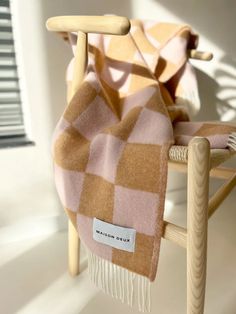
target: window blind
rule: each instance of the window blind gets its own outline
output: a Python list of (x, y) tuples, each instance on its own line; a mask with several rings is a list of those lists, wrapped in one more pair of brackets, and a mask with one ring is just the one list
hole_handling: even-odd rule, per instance
[(20, 90), (16, 59), (12, 26), (12, 19), (9, 0), (0, 0), (0, 144), (8, 138), (11, 139), (25, 136), (25, 132)]

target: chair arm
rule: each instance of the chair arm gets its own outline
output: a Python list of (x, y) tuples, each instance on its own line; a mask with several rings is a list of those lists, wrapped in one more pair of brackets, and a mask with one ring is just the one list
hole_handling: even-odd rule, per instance
[(46, 26), (49, 31), (64, 32), (76, 32), (80, 31), (84, 33), (96, 33), (118, 35), (124, 35), (128, 33), (130, 29), (130, 21), (126, 17), (114, 16), (55, 16), (57, 17), (52, 17), (47, 20)]

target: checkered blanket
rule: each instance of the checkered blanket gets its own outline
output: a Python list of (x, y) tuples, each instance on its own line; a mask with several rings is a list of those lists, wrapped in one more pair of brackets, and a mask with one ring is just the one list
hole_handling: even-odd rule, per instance
[[(113, 36), (94, 34), (89, 34), (89, 54), (88, 71), (81, 86), (67, 106), (55, 130), (53, 142), (53, 149), (56, 185), (61, 201), (71, 220), (77, 229), (81, 239), (90, 252), (89, 269), (95, 282), (108, 292), (123, 300), (127, 298), (127, 303), (132, 303), (132, 294), (134, 274), (138, 274), (143, 281), (140, 285), (139, 294), (146, 294), (147, 283), (143, 278), (153, 281), (156, 275), (163, 224), (163, 213), (166, 187), (168, 150), (173, 143), (187, 145), (191, 137), (196, 135), (208, 137), (213, 146), (226, 147), (230, 131), (236, 131), (235, 126), (220, 126), (202, 123), (189, 124), (189, 110), (196, 112), (199, 108), (198, 92), (194, 71), (187, 58), (187, 48), (195, 48), (197, 44), (197, 37), (188, 26), (154, 22), (133, 20), (130, 34), (123, 36)], [(68, 69), (68, 82), (71, 78), (73, 60)], [(145, 310), (148, 305), (140, 304), (141, 310)], [(71, 42), (75, 39), (72, 33)]]

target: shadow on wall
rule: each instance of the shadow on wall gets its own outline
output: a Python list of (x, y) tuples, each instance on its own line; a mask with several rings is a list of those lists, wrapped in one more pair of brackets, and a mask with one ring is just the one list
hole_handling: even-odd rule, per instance
[(235, 38), (235, 20), (236, 4), (234, 0), (230, 0), (226, 2), (219, 0), (209, 0), (205, 2), (197, 1), (191, 1), (181, 0), (177, 1), (169, 0), (153, 0), (159, 5), (164, 7), (187, 23), (188, 23), (202, 35), (225, 53), (217, 62), (216, 68), (214, 71), (214, 81), (211, 77), (200, 71), (197, 71), (202, 105), (201, 111), (195, 119), (218, 119), (226, 121), (232, 120), (236, 120), (236, 85), (235, 81), (236, 75), (236, 63), (235, 59), (236, 41), (231, 39)]
[(194, 27), (202, 34), (213, 42), (219, 47), (226, 52), (227, 55), (235, 55), (236, 41), (231, 39), (235, 38), (235, 19), (236, 5), (234, 0), (225, 1), (219, 0), (198, 1), (192, 0), (193, 1), (183, 0), (174, 1), (172, 0), (153, 0), (157, 3), (160, 4)]
[(236, 60), (234, 60), (225, 54), (219, 61), (219, 65), (215, 71), (214, 76), (218, 83), (217, 98), (217, 111), (219, 116), (223, 121), (227, 121), (232, 120), (236, 121)]
[[(198, 114), (194, 117), (193, 116), (193, 120), (199, 121), (203, 121), (211, 117), (211, 120), (217, 120), (219, 119), (218, 114), (216, 108), (217, 99), (216, 95), (219, 88), (219, 86), (217, 82), (211, 77), (204, 72), (200, 70), (195, 68), (197, 77), (198, 84), (201, 103), (201, 108)], [(203, 96), (207, 94), (207, 98)]]
[[(236, 80), (236, 75), (233, 74), (231, 70), (231, 66), (228, 66), (227, 57), (225, 56), (220, 59), (220, 63), (214, 74), (215, 80), (204, 72), (196, 68), (196, 72), (198, 83), (201, 102), (201, 107), (200, 111), (196, 117), (194, 117), (194, 120), (199, 121), (209, 120), (208, 116), (211, 117), (210, 120), (217, 120), (228, 121), (236, 119), (236, 85), (231, 84), (230, 81)], [(208, 97), (204, 97), (205, 94)]]
[(66, 44), (57, 35), (47, 32), (45, 27), (46, 20), (50, 17), (58, 15), (99, 15), (110, 14), (123, 15), (129, 17), (131, 14), (131, 2), (127, 0), (109, 0), (111, 1), (103, 0), (98, 1), (90, 0), (83, 1), (73, 0), (67, 1), (61, 0), (55, 1), (41, 0), (41, 9), (42, 21), (45, 21), (40, 27), (43, 28), (42, 32), (44, 33), (46, 58), (50, 88), (51, 98), (51, 124), (53, 129), (65, 107), (66, 101), (65, 70), (72, 56), (70, 47)]

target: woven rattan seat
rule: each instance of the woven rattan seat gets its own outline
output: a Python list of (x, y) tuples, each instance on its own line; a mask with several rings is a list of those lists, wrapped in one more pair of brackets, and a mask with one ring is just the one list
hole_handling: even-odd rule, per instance
[[(211, 149), (210, 152), (210, 160), (211, 168), (216, 167), (231, 157), (236, 154), (236, 152), (226, 149)], [(188, 159), (188, 147), (186, 146), (173, 145), (170, 149), (169, 152), (169, 161), (173, 162), (186, 163), (187, 163)]]

